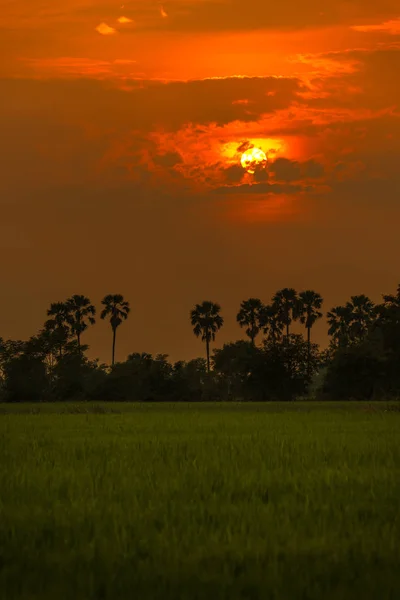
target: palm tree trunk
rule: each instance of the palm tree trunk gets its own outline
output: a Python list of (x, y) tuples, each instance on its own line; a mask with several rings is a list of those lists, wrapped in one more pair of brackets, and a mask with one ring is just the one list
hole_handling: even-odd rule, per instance
[(115, 352), (116, 334), (116, 329), (114, 326), (113, 331), (113, 335), (112, 352), (112, 366), (114, 366), (115, 358)]
[(78, 350), (79, 354), (81, 349), (80, 338), (80, 333), (78, 330), (77, 335)]
[(310, 371), (311, 351), (311, 327), (308, 327), (307, 330), (307, 342), (308, 346), (307, 351), (307, 371), (308, 379), (310, 376)]
[(210, 373), (210, 364), (209, 341), (208, 336), (207, 336), (206, 340), (206, 344), (207, 362), (207, 372)]

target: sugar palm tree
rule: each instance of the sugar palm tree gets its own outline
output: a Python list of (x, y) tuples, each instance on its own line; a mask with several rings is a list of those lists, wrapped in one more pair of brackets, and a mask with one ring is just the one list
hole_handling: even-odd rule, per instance
[(196, 336), (197, 337), (201, 336), (202, 341), (206, 342), (207, 366), (207, 371), (210, 372), (210, 352), (209, 350), (210, 342), (215, 340), (216, 332), (223, 326), (223, 319), (220, 313), (221, 308), (219, 304), (209, 301), (205, 301), (201, 304), (196, 304), (194, 309), (190, 313), (191, 324), (193, 327), (193, 331)]
[(299, 293), (299, 300), (298, 311), (300, 322), (305, 325), (307, 332), (308, 355), (307, 356), (307, 367), (308, 375), (310, 372), (311, 344), (311, 329), (317, 320), (323, 316), (319, 309), (322, 307), (323, 299), (321, 295), (311, 290), (307, 290)]
[(44, 326), (45, 330), (54, 332), (54, 337), (58, 339), (59, 347), (58, 353), (60, 358), (62, 357), (63, 349), (68, 339), (70, 331), (71, 321), (71, 316), (67, 302), (58, 302), (54, 303), (51, 303), (50, 307), (47, 311), (47, 316), (52, 317), (46, 321)]
[(237, 321), (241, 327), (247, 327), (245, 331), (246, 334), (250, 339), (253, 346), (255, 345), (255, 339), (260, 330), (260, 317), (263, 309), (263, 305), (260, 299), (252, 298), (242, 302), (237, 317)]
[(347, 308), (351, 311), (351, 335), (353, 340), (357, 342), (363, 340), (368, 333), (376, 315), (375, 305), (366, 295), (362, 294), (363, 295), (352, 296), (351, 301), (346, 304)]
[(114, 295), (109, 294), (105, 296), (101, 302), (105, 306), (101, 313), (101, 319), (104, 319), (108, 316), (110, 316), (110, 322), (113, 334), (112, 349), (112, 365), (114, 365), (115, 359), (116, 330), (124, 320), (126, 320), (130, 311), (129, 302), (125, 301), (122, 295), (118, 294)]
[(327, 314), (327, 321), (329, 326), (328, 335), (331, 335), (335, 344), (342, 347), (346, 346), (350, 343), (351, 337), (352, 308), (347, 305), (345, 306), (337, 306), (331, 309)]
[(262, 330), (266, 337), (274, 343), (276, 343), (282, 339), (282, 334), (284, 326), (280, 318), (277, 308), (274, 304), (269, 305), (264, 305), (260, 312), (260, 326)]
[(286, 328), (286, 339), (289, 340), (289, 328), (292, 321), (297, 319), (299, 315), (299, 302), (296, 290), (292, 288), (283, 288), (274, 295), (272, 299), (273, 306), (275, 307), (277, 314), (282, 323)]
[(95, 307), (93, 306), (88, 298), (82, 295), (74, 295), (67, 299), (66, 305), (70, 316), (70, 321), (71, 331), (76, 337), (79, 353), (81, 350), (81, 334), (88, 328), (89, 324), (94, 324), (96, 311)]

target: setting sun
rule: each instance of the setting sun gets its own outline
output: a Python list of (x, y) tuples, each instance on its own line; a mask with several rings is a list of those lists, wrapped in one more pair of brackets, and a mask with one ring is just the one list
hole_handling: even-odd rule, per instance
[(265, 153), (259, 148), (251, 148), (243, 153), (241, 157), (241, 165), (248, 173), (253, 174), (258, 170), (265, 169), (267, 162), (267, 158)]

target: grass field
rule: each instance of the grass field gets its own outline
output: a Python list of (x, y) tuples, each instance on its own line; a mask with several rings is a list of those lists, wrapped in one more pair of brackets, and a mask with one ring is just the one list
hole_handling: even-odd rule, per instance
[(270, 404), (235, 404), (108, 404), (0, 405), (0, 597), (6, 600), (116, 600), (245, 599), (280, 600), (383, 600), (400, 598), (400, 414), (399, 405), (351, 403)]

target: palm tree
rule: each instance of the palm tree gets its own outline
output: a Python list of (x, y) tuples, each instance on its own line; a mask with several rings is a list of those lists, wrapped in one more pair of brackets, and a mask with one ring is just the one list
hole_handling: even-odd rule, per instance
[(273, 296), (272, 301), (280, 320), (286, 328), (286, 339), (289, 340), (289, 327), (293, 320), (297, 319), (299, 315), (299, 302), (296, 290), (292, 288), (285, 288), (280, 290)]
[(81, 345), (80, 341), (81, 335), (88, 327), (88, 323), (94, 325), (95, 321), (94, 316), (96, 314), (96, 310), (88, 298), (82, 295), (73, 295), (66, 302), (70, 317), (70, 324), (72, 333), (76, 336), (78, 347), (78, 351), (81, 352)]
[(220, 313), (221, 308), (219, 304), (209, 301), (205, 301), (201, 304), (196, 304), (194, 309), (190, 313), (191, 324), (193, 328), (194, 333), (198, 338), (201, 334), (201, 340), (206, 342), (207, 364), (207, 371), (210, 372), (210, 354), (209, 349), (210, 341), (214, 341), (216, 333), (223, 325), (223, 319), (219, 313)]
[(248, 326), (245, 331), (246, 335), (250, 337), (251, 342), (254, 347), (255, 343), (255, 339), (261, 328), (260, 321), (263, 305), (260, 299), (251, 298), (242, 302), (237, 317), (237, 321), (241, 327)]
[(59, 358), (62, 357), (63, 348), (68, 339), (71, 322), (71, 315), (68, 306), (66, 302), (58, 302), (54, 303), (51, 303), (50, 307), (47, 311), (47, 316), (53, 317), (45, 322), (45, 330), (54, 332), (59, 341)]
[(307, 356), (307, 369), (309, 375), (310, 373), (311, 343), (311, 329), (317, 320), (323, 316), (319, 309), (322, 307), (323, 299), (321, 295), (311, 290), (307, 290), (299, 293), (299, 314), (300, 322), (305, 325), (307, 332), (308, 355)]
[(260, 326), (267, 337), (270, 340), (274, 343), (276, 343), (282, 339), (282, 334), (284, 326), (282, 322), (278, 313), (277, 308), (274, 304), (269, 305), (264, 305), (260, 312)]
[(105, 296), (101, 302), (105, 307), (101, 313), (101, 319), (105, 319), (110, 314), (110, 322), (113, 334), (112, 351), (112, 366), (114, 365), (115, 359), (115, 353), (116, 331), (122, 322), (122, 321), (127, 319), (130, 311), (129, 302), (125, 301), (122, 295), (118, 294), (114, 295), (109, 294)]
[(327, 321), (329, 326), (328, 335), (331, 335), (336, 345), (341, 347), (346, 346), (350, 343), (351, 337), (352, 309), (349, 305), (344, 306), (337, 306), (331, 309), (327, 314)]
[(352, 296), (351, 301), (346, 304), (347, 308), (351, 311), (352, 318), (351, 323), (351, 336), (354, 341), (362, 341), (367, 335), (376, 316), (375, 304), (366, 296), (362, 294), (357, 296)]

